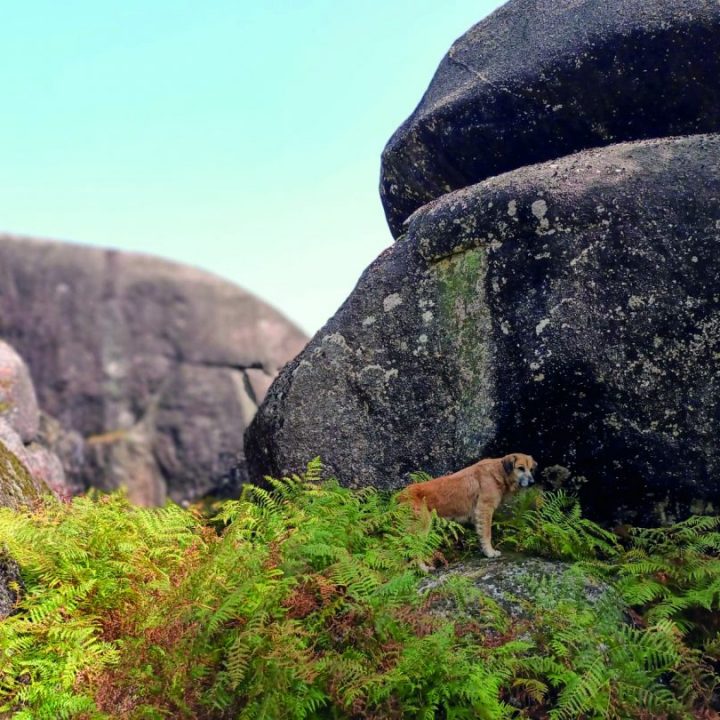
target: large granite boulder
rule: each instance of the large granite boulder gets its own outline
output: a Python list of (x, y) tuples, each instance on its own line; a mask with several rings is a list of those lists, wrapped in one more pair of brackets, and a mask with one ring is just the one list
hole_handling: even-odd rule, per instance
[(435, 475), (514, 450), (530, 453), (546, 466), (560, 466), (588, 479), (581, 492), (591, 515), (619, 520), (646, 521), (717, 509), (720, 496), (720, 445), (717, 441), (720, 394), (720, 135), (698, 135), (615, 145), (516, 170), (440, 198), (412, 216), (407, 233), (368, 268), (345, 304), (274, 383), (245, 440), (254, 478), (299, 469), (317, 453), (342, 483), (394, 489), (407, 483), (407, 472), (421, 468)]
[(235, 492), (246, 477), (241, 433), (250, 421), (268, 383), (282, 365), (302, 348), (307, 338), (283, 316), (241, 288), (205, 272), (148, 256), (3, 235), (0, 239), (0, 334), (15, 346), (30, 366), (41, 408), (58, 421), (61, 429), (45, 427), (63, 458), (73, 460), (65, 465), (71, 482), (111, 488), (127, 484), (132, 499), (149, 504), (162, 503), (167, 495), (177, 501), (194, 499), (209, 493)]
[(418, 108), (391, 138), (383, 154), (381, 194), (393, 236), (400, 236), (404, 220), (415, 210), (438, 196), (504, 172), (585, 149), (631, 140), (720, 130), (720, 4), (714, 0), (613, 0), (609, 2), (579, 2), (575, 0), (511, 0), (456, 41), (440, 65)]

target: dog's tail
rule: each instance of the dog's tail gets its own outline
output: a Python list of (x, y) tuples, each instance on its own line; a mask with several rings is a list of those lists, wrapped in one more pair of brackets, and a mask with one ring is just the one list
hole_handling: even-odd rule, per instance
[[(411, 490), (412, 485), (407, 487), (396, 495), (398, 502), (409, 505), (414, 511), (416, 526), (416, 531), (422, 533), (428, 533), (432, 523), (432, 512), (428, 509), (426, 501)], [(421, 560), (417, 560), (417, 565), (419, 570), (424, 573), (430, 573), (435, 567)]]
[(424, 532), (428, 532), (431, 526), (432, 518), (432, 512), (428, 508), (426, 500), (414, 491), (415, 485), (409, 485), (397, 494), (397, 500), (402, 503), (410, 505), (414, 511), (419, 523), (419, 529)]

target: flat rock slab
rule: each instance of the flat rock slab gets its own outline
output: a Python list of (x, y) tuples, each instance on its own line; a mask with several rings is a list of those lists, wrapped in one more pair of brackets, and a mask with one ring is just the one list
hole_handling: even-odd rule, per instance
[(30, 366), (41, 408), (57, 419), (69, 436), (75, 431), (86, 441), (81, 453), (60, 452), (67, 465), (70, 486), (94, 485), (109, 489), (125, 484), (140, 503), (163, 503), (167, 495), (177, 501), (193, 500), (208, 493), (235, 493), (246, 477), (242, 435), (255, 411), (263, 386), (256, 373), (272, 378), (280, 367), (303, 347), (306, 336), (279, 313), (243, 289), (206, 272), (153, 257), (47, 241), (0, 236), (0, 334), (16, 347)]
[[(442, 588), (450, 581), (457, 578), (465, 579), (513, 617), (523, 617), (531, 615), (530, 609), (537, 599), (539, 593), (552, 596), (557, 600), (561, 598), (579, 600), (585, 604), (594, 605), (600, 601), (614, 596), (612, 589), (606, 584), (586, 577), (574, 571), (570, 564), (511, 554), (504, 554), (497, 558), (487, 559), (478, 555), (433, 571), (419, 585), (420, 592), (430, 594)], [(457, 609), (451, 598), (447, 598), (445, 604), (432, 603), (433, 612), (450, 613)]]
[(720, 4), (713, 0), (613, 0), (609, 2), (568, 0), (511, 0), (456, 41), (442, 62), (418, 107), (387, 143), (382, 160), (381, 195), (393, 236), (403, 234), (403, 223), (413, 211), (441, 195), (513, 169), (591, 148), (633, 140), (720, 130)]
[(642, 523), (716, 510), (720, 490), (720, 447), (717, 442), (717, 420), (720, 415), (720, 194), (720, 137), (713, 134), (616, 145), (521, 169), (439, 198), (413, 216), (406, 237), (387, 250), (366, 270), (352, 295), (274, 384), (247, 435), (246, 447), (254, 478), (299, 469), (316, 454), (345, 485), (396, 489), (407, 483), (407, 472), (420, 469), (439, 475), (468, 465), (480, 458), (518, 451), (530, 453), (545, 467), (557, 465), (588, 480), (581, 492), (584, 505), (594, 518)]

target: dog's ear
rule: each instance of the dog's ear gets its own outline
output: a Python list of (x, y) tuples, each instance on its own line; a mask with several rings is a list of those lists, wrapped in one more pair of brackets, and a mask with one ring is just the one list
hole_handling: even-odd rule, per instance
[(516, 455), (508, 455), (510, 456), (505, 456), (502, 460), (503, 469), (508, 476), (513, 470), (515, 465), (516, 459)]
[(533, 473), (534, 474), (538, 466), (538, 462), (533, 459), (532, 460), (531, 473)]

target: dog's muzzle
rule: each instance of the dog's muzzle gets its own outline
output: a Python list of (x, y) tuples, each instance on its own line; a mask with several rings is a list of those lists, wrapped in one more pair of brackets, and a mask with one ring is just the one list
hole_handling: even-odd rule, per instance
[(534, 483), (534, 478), (530, 475), (523, 475), (520, 480), (520, 483), (519, 483), (522, 488), (525, 488)]

